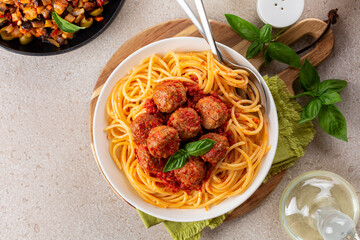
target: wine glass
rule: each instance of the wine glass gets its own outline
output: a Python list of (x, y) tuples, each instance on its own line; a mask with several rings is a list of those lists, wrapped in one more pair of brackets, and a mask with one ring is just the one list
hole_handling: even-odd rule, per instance
[(325, 171), (313, 171), (304, 174), (294, 179), (286, 188), (280, 200), (280, 214), (281, 220), (286, 231), (293, 239), (300, 240), (315, 240), (319, 239), (332, 240), (360, 240), (355, 228), (357, 222), (359, 218), (359, 202), (354, 189), (348, 182), (341, 177), (333, 173)]

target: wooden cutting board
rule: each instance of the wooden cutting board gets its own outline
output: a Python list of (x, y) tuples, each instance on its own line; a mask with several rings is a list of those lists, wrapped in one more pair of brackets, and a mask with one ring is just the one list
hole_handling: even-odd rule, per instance
[[(196, 28), (189, 19), (176, 19), (156, 25), (141, 32), (129, 40), (120, 47), (106, 64), (95, 85), (91, 98), (89, 116), (89, 130), (92, 150), (96, 161), (101, 172), (98, 160), (95, 153), (93, 137), (93, 117), (96, 104), (98, 97), (105, 82), (116, 67), (129, 55), (140, 48), (151, 43), (162, 39), (174, 37), (187, 36), (202, 37)], [(277, 41), (290, 45), (294, 43), (307, 34), (317, 39), (321, 35), (326, 27), (326, 23), (318, 19), (310, 18), (299, 22), (280, 35)], [(261, 185), (257, 191), (244, 203), (229, 214), (226, 220), (236, 218), (253, 209), (265, 199), (268, 194), (272, 192), (281, 180), (285, 172), (285, 170), (269, 179), (266, 183)], [(232, 48), (245, 56), (247, 49), (251, 43), (237, 35), (228, 24), (216, 21), (211, 21), (211, 25), (215, 40)], [(306, 57), (315, 67), (328, 57), (332, 50), (334, 45), (334, 38), (331, 28), (324, 37), (317, 44), (313, 49), (301, 58), (302, 62)], [(298, 77), (299, 73), (299, 69), (290, 67), (278, 74), (280, 78), (284, 80), (289, 89), (293, 94), (293, 83)], [(249, 61), (259, 70), (264, 63), (263, 52)]]

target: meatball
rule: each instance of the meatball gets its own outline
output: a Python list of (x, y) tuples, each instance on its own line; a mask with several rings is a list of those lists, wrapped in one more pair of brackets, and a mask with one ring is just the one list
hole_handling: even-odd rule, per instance
[(195, 110), (191, 108), (181, 108), (177, 110), (171, 115), (171, 116), (168, 122), (168, 125), (178, 130), (179, 137), (183, 140), (185, 140), (193, 138), (197, 136), (201, 129), (200, 117), (199, 116)]
[(178, 131), (174, 128), (167, 126), (159, 126), (157, 127), (156, 127), (151, 130), (147, 139), (147, 143), (148, 149), (153, 156), (160, 158), (167, 158), (171, 156), (176, 152), (179, 150), (180, 140), (178, 133)]
[(200, 115), (202, 124), (204, 128), (209, 129), (209, 130), (218, 128), (226, 122), (228, 118), (228, 113), (226, 105), (222, 102), (221, 101), (221, 100), (211, 96), (209, 97), (205, 97), (199, 100), (197, 104), (196, 103), (196, 107)]
[(144, 113), (135, 118), (135, 119), (131, 124), (130, 128), (135, 141), (137, 144), (141, 144), (145, 145), (147, 144), (146, 140), (148, 137), (150, 130), (155, 127), (162, 125), (162, 120), (150, 114), (146, 113)]
[(210, 163), (214, 166), (221, 160), (224, 158), (229, 147), (229, 143), (227, 138), (226, 137), (219, 134), (213, 133), (209, 133), (204, 135), (199, 139), (211, 139), (217, 142), (212, 148), (210, 151), (200, 157), (206, 162)]
[(156, 105), (158, 109), (162, 112), (166, 113), (170, 113), (177, 109), (180, 105), (186, 102), (186, 90), (182, 83), (178, 82), (171, 81), (167, 81), (158, 85), (155, 89), (153, 98)]
[(161, 172), (163, 171), (165, 164), (165, 160), (161, 158), (157, 158), (151, 155), (146, 146), (140, 145), (139, 146), (137, 150), (137, 158), (138, 162), (142, 169), (146, 170), (152, 173)]
[(176, 178), (180, 183), (181, 181), (181, 187), (184, 188), (192, 188), (197, 187), (200, 185), (206, 174), (206, 168), (205, 164), (201, 159), (200, 157), (191, 157), (185, 165), (181, 168), (174, 170), (174, 173)]

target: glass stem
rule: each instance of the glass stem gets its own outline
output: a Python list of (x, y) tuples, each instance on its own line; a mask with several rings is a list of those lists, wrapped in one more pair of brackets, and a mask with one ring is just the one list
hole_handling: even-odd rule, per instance
[(320, 208), (316, 211), (315, 215), (316, 217), (317, 225), (319, 232), (325, 240), (360, 240), (356, 232), (355, 225), (353, 221), (349, 216), (345, 214), (340, 211), (330, 207), (326, 207), (324, 208)]
[(354, 238), (356, 240), (360, 240), (360, 238), (358, 234), (356, 232)]

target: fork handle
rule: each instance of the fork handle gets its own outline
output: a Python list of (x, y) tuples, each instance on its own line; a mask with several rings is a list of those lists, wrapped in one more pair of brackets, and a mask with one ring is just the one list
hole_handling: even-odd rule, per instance
[(210, 46), (210, 48), (212, 52), (218, 59), (222, 64), (223, 62), (223, 60), (222, 55), (216, 44), (215, 40), (214, 40), (211, 28), (206, 14), (202, 0), (195, 0), (195, 2), (201, 21), (205, 34), (205, 38)]
[(189, 6), (186, 2), (185, 0), (177, 0), (178, 3), (185, 12), (189, 18), (196, 27), (202, 36), (206, 39), (205, 32), (201, 23), (196, 16)]

